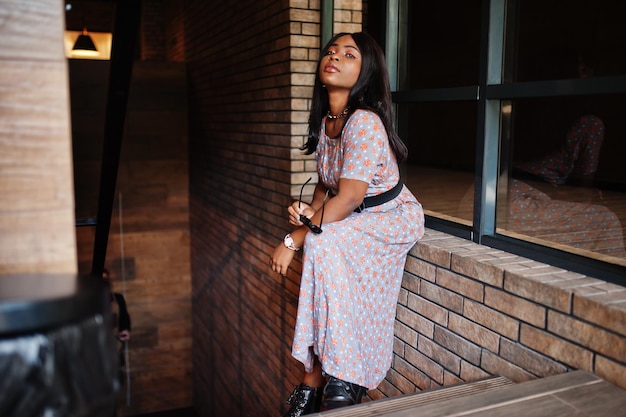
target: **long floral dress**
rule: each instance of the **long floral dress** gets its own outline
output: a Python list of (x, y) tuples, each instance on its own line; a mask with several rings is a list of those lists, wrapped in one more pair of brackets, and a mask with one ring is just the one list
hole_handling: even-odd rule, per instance
[[(405, 185), (399, 196), (387, 203), (352, 214), (340, 221), (323, 224), (321, 234), (307, 233), (304, 245), (303, 266), (292, 355), (304, 364), (306, 372), (312, 372), (313, 358), (310, 352), (310, 346), (321, 361), (324, 372), (337, 378), (372, 389), (376, 388), (384, 378), (391, 364), (395, 313), (407, 253), (424, 233), (424, 217), (421, 205)], [(358, 110), (346, 121), (340, 140), (329, 138), (323, 130), (316, 151), (319, 180), (336, 195), (339, 178), (355, 179), (369, 183), (366, 196), (375, 195), (392, 188), (400, 178), (398, 166), (389, 144), (384, 126), (380, 118), (372, 111)]]

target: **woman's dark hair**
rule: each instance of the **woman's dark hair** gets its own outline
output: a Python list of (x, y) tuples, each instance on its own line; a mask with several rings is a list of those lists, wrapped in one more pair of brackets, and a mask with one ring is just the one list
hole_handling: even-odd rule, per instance
[(343, 36), (348, 35), (352, 37), (361, 54), (362, 61), (360, 74), (355, 85), (352, 89), (348, 101), (349, 112), (345, 119), (350, 117), (356, 109), (366, 109), (375, 112), (382, 120), (392, 149), (398, 162), (404, 161), (408, 153), (406, 146), (397, 134), (393, 126), (393, 116), (391, 94), (387, 69), (384, 54), (375, 40), (365, 32), (356, 33), (340, 33), (334, 36), (323, 49), (317, 66), (309, 121), (308, 140), (301, 149), (307, 154), (313, 154), (318, 144), (323, 116), (329, 111), (328, 93), (322, 84), (319, 75), (319, 64), (326, 56), (326, 52), (337, 39)]

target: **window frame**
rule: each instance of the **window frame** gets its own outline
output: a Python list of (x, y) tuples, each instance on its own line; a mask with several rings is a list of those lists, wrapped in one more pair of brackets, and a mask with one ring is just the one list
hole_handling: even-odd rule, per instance
[[(406, 42), (408, 31), (407, 12), (409, 0), (386, 0), (387, 6), (385, 45), (391, 81), (393, 103), (421, 103), (451, 101), (475, 101), (478, 105), (476, 128), (476, 149), (473, 223), (472, 227), (426, 215), (426, 227), (471, 240), (475, 242), (569, 270), (597, 277), (626, 287), (626, 267), (598, 260), (496, 233), (497, 194), (502, 146), (500, 135), (501, 101), (525, 98), (560, 97), (601, 94), (626, 94), (626, 76), (599, 77), (584, 79), (552, 80), (525, 82), (507, 82), (503, 81), (505, 23), (507, 6), (514, 7), (517, 0), (482, 0), (481, 5), (479, 75), (479, 84), (471, 86), (422, 90), (403, 90), (407, 76)], [(404, 123), (400, 115), (396, 123)]]

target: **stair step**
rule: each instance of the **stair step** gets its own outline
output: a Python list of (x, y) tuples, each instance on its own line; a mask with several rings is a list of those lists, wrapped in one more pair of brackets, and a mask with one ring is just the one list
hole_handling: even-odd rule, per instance
[(373, 416), (382, 416), (390, 412), (395, 412), (409, 409), (424, 405), (479, 393), (486, 392), (500, 388), (504, 386), (513, 384), (513, 382), (504, 377), (490, 377), (490, 378), (427, 390), (415, 393), (398, 396), (364, 403), (350, 407), (313, 414), (310, 416), (337, 417), (349, 417), (356, 416), (360, 417)]
[(626, 391), (587, 371), (577, 370), (515, 384), (507, 380), (490, 379), (390, 398), (338, 409), (316, 414), (321, 417), (346, 417), (351, 416), (368, 417), (412, 417), (416, 416), (433, 417), (493, 417), (512, 416), (527, 417), (582, 416), (607, 417), (623, 416), (626, 409)]

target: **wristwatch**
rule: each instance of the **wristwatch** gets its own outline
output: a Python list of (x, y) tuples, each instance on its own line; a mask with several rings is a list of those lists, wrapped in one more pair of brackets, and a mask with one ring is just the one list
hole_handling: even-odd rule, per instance
[(290, 234), (286, 234), (283, 240), (283, 244), (289, 249), (293, 251), (297, 251), (301, 249), (299, 248), (297, 248), (294, 243), (292, 236)]

